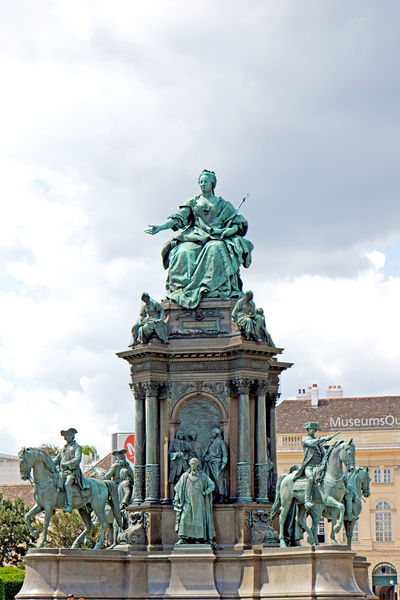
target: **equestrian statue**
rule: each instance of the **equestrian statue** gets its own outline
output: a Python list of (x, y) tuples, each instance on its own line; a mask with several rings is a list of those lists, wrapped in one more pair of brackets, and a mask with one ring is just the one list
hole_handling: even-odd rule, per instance
[[(311, 544), (319, 545), (317, 534), (318, 524), (322, 516), (332, 522), (331, 539), (333, 544), (337, 544), (335, 535), (339, 532), (344, 523), (345, 511), (344, 500), (348, 487), (349, 475), (355, 470), (355, 447), (353, 441), (348, 442), (341, 440), (327, 446), (327, 442), (341, 432), (328, 436), (316, 438), (314, 433), (322, 428), (315, 422), (308, 422), (304, 426), (308, 434), (302, 441), (304, 453), (304, 459), (299, 467), (293, 467), (290, 473), (281, 475), (278, 481), (275, 500), (270, 515), (270, 521), (280, 512), (279, 523), (279, 539), (281, 547), (299, 545), (305, 531), (308, 535), (307, 541)], [(306, 520), (307, 515), (311, 515), (312, 523), (310, 530)], [(344, 464), (346, 471), (342, 470)]]
[(72, 548), (78, 548), (80, 544), (90, 532), (92, 528), (91, 512), (94, 512), (102, 527), (101, 535), (94, 549), (102, 549), (108, 526), (105, 509), (108, 502), (112, 508), (113, 514), (118, 524), (122, 525), (121, 513), (118, 498), (116, 485), (114, 481), (100, 481), (96, 479), (85, 479), (80, 468), (82, 449), (75, 440), (76, 429), (61, 430), (61, 435), (65, 438), (66, 444), (59, 454), (53, 460), (47, 452), (40, 448), (29, 447), (20, 449), (19, 455), (20, 471), (22, 480), (30, 480), (33, 485), (36, 504), (25, 516), (25, 520), (31, 534), (34, 538), (38, 539), (39, 535), (38, 531), (32, 527), (32, 520), (38, 514), (44, 511), (43, 535), (38, 547), (44, 547), (47, 537), (48, 529), (51, 517), (56, 508), (68, 512), (77, 509), (85, 525), (85, 530), (73, 541)]

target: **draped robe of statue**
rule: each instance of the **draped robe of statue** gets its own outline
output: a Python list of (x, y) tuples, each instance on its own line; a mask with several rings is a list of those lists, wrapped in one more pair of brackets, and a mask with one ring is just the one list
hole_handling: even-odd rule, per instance
[(177, 532), (179, 537), (189, 539), (210, 541), (215, 537), (215, 533), (212, 508), (212, 492), (214, 489), (214, 484), (208, 476), (202, 471), (198, 471), (197, 477), (192, 478), (190, 470), (183, 473), (175, 487), (174, 507), (180, 511), (179, 525), (177, 522)]
[[(203, 297), (225, 299), (242, 297), (242, 282), (239, 275), (240, 266), (249, 267), (251, 260), (252, 243), (244, 238), (247, 232), (248, 225), (246, 219), (237, 213), (232, 204), (221, 197), (214, 196), (212, 203), (200, 196), (196, 196), (183, 204), (177, 212), (169, 217), (174, 221), (173, 230), (184, 230), (167, 242), (163, 249), (162, 254), (164, 267), (169, 269), (166, 285), (167, 297), (186, 308), (195, 308)], [(227, 231), (235, 225), (239, 229), (233, 234)], [(226, 230), (227, 237), (223, 236)]]

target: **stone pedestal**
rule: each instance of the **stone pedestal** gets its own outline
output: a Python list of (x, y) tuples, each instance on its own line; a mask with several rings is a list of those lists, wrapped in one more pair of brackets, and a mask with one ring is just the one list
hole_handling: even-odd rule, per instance
[[(169, 340), (169, 345), (164, 345), (156, 338), (117, 355), (129, 363), (135, 400), (135, 485), (133, 500), (136, 510), (142, 508), (154, 515), (159, 513), (160, 506), (171, 503), (173, 486), (168, 483), (169, 467), (169, 447), (179, 428), (187, 435), (193, 428), (204, 450), (209, 446), (212, 428), (219, 427), (228, 449), (227, 481), (230, 507), (238, 503), (261, 507), (273, 499), (273, 463), (275, 456), (274, 414), (280, 374), (292, 364), (276, 360), (282, 349), (244, 339), (230, 318), (235, 301), (208, 300), (202, 302), (196, 310), (186, 310), (172, 302), (164, 302)], [(269, 455), (266, 441), (267, 435), (270, 440)], [(216, 543), (222, 543), (219, 532)], [(161, 544), (167, 543), (163, 534)]]
[(356, 555), (354, 558), (354, 570), (355, 578), (360, 589), (364, 592), (366, 596), (366, 600), (377, 600), (378, 597), (374, 594), (370, 587), (368, 570), (371, 564), (365, 556)]
[(358, 585), (354, 574), (353, 563), (358, 571), (365, 573), (365, 561), (354, 561), (355, 554), (346, 547), (331, 546), (287, 548), (269, 548), (254, 546), (244, 550), (212, 550), (208, 545), (187, 545), (167, 551), (137, 551), (131, 545), (110, 551), (47, 549), (29, 550), (25, 558), (26, 566), (26, 576), (23, 587), (17, 596), (19, 600), (48, 600), (65, 597), (70, 593), (74, 593), (76, 598), (83, 597), (87, 600), (126, 600), (166, 598), (175, 599), (212, 599), (233, 600), (245, 598), (249, 600), (273, 599), (280, 600), (359, 600), (371, 597)]
[(211, 599), (220, 597), (215, 585), (214, 574), (214, 567), (215, 555), (210, 545), (202, 544), (190, 545), (184, 544), (175, 547), (172, 551), (169, 557), (171, 568), (170, 581), (165, 593), (165, 597), (183, 598), (181, 599), (194, 598)]

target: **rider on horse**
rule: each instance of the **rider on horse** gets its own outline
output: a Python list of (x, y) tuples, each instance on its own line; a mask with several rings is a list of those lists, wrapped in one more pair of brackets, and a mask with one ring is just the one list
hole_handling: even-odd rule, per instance
[(119, 484), (123, 482), (122, 488), (124, 489), (124, 498), (127, 497), (126, 506), (130, 503), (134, 482), (134, 476), (132, 468), (126, 458), (127, 450), (124, 448), (120, 450), (113, 450), (111, 454), (115, 457), (115, 461), (107, 473), (105, 474), (104, 479), (115, 481), (119, 490)]
[(90, 486), (89, 482), (84, 478), (80, 467), (80, 463), (82, 459), (82, 447), (75, 441), (76, 428), (70, 428), (60, 432), (66, 441), (66, 443), (64, 447), (52, 461), (58, 466), (60, 471), (62, 484), (64, 488), (66, 496), (65, 506), (62, 508), (66, 512), (72, 512), (73, 508), (73, 490), (76, 486), (81, 490), (88, 489)]
[(320, 465), (325, 455), (324, 444), (340, 433), (340, 432), (328, 436), (316, 438), (314, 433), (318, 430), (322, 430), (319, 424), (315, 422), (308, 422), (302, 427), (309, 433), (306, 437), (302, 439), (302, 444), (304, 453), (304, 457), (302, 462), (294, 476), (293, 481), (305, 476), (307, 479), (305, 491), (305, 501), (304, 505), (307, 510), (310, 510), (314, 505), (311, 500), (314, 481), (314, 474), (316, 467)]

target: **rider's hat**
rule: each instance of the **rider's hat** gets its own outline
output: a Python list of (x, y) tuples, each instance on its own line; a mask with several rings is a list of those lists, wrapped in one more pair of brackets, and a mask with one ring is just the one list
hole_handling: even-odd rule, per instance
[(316, 422), (312, 422), (313, 421), (309, 422), (308, 421), (305, 425), (304, 423), (303, 429), (309, 429), (311, 427), (315, 428), (317, 430), (321, 430), (321, 429), (320, 425)]
[(70, 427), (72, 428), (70, 428), (66, 430), (61, 430), (60, 434), (61, 434), (64, 438), (67, 433), (72, 433), (74, 435), (78, 433), (78, 431), (74, 428)]
[(116, 449), (112, 451), (112, 455), (115, 456), (128, 453), (126, 448), (124, 448), (119, 450), (117, 449)]

